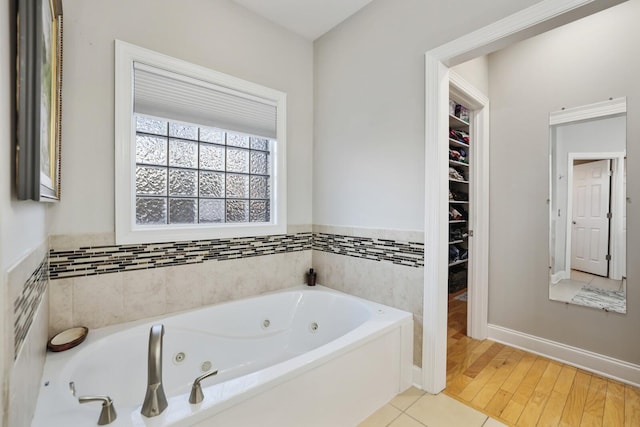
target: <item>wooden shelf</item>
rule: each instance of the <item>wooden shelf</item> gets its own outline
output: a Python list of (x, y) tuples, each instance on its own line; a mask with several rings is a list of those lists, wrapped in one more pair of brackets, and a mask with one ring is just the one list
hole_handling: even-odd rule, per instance
[[(449, 128), (458, 131), (457, 135), (452, 132), (449, 136), (449, 149), (452, 150), (466, 151), (466, 156), (461, 158), (466, 161), (460, 161), (449, 158), (449, 167), (456, 169), (463, 179), (456, 179), (449, 177), (449, 183), (450, 195), (452, 196), (458, 192), (469, 194), (469, 190), (470, 180), (474, 178), (472, 173), (470, 144), (463, 140), (472, 141), (466, 137), (469, 136), (471, 128), (470, 123), (450, 114), (449, 117)], [(465, 219), (451, 219), (449, 222), (449, 231), (456, 231), (455, 235), (449, 234), (449, 250), (466, 248), (469, 241), (468, 233), (469, 223), (469, 218)], [(469, 200), (461, 200), (449, 199), (449, 205), (451, 210), (455, 210), (468, 214), (473, 206)], [(469, 265), (468, 258), (448, 263), (449, 271), (462, 269), (467, 270)], [(457, 283), (463, 278), (456, 278), (456, 281), (448, 283), (456, 288), (463, 285), (468, 286), (468, 279), (463, 283)], [(464, 195), (456, 195), (459, 197), (464, 197)], [(461, 133), (465, 133), (463, 138)], [(449, 279), (453, 279), (450, 274)], [(466, 236), (462, 235), (465, 232)]]
[(449, 159), (449, 165), (456, 166), (469, 167), (469, 164), (467, 163), (457, 161)]
[(464, 121), (459, 118), (455, 116), (450, 114), (449, 117), (449, 125), (450, 127), (456, 129), (467, 128), (471, 125), (468, 122)]
[(449, 138), (449, 142), (450, 146), (452, 146), (464, 148), (469, 149), (470, 147), (470, 145), (452, 138)]
[(449, 263), (449, 267), (450, 267), (467, 263), (468, 261), (468, 259), (463, 259), (465, 260), (459, 260), (452, 263)]
[(450, 182), (455, 182), (464, 184), (468, 184), (470, 182), (468, 181), (462, 180), (458, 180), (450, 178), (449, 179)]

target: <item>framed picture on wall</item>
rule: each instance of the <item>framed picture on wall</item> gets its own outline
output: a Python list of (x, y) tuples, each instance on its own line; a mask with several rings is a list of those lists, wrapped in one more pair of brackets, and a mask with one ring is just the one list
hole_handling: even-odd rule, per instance
[(18, 0), (18, 11), (17, 86), (17, 123), (16, 170), (17, 194), (19, 200), (53, 201), (60, 199), (61, 116), (62, 62), (62, 7), (61, 0)]

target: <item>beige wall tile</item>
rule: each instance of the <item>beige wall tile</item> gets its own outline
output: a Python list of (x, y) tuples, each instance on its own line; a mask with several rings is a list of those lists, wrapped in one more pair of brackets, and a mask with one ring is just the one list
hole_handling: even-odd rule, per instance
[(318, 275), (318, 283), (337, 290), (407, 311), (414, 313), (414, 362), (415, 366), (421, 366), (422, 350), (422, 317), (424, 268), (419, 268), (402, 266), (387, 262), (376, 261), (324, 252), (320, 251), (313, 251), (313, 263)]
[(203, 285), (203, 272), (202, 263), (197, 264), (190, 264), (186, 265), (169, 267), (155, 270), (166, 270), (166, 308), (167, 312), (172, 312), (196, 308), (202, 306), (203, 302), (203, 294), (202, 289)]
[(83, 247), (106, 246), (115, 245), (115, 232), (106, 232), (104, 233), (91, 233), (75, 234), (53, 235), (49, 236), (49, 244), (50, 248), (57, 251), (68, 250), (74, 250)]
[(423, 317), (415, 315), (413, 317), (414, 323), (414, 327), (413, 329), (414, 333), (413, 342), (414, 346), (413, 357), (413, 364), (421, 368), (422, 364), (422, 357), (423, 335)]
[(203, 305), (210, 305), (232, 300), (235, 296), (235, 289), (231, 286), (232, 276), (235, 273), (231, 270), (232, 264), (226, 261), (209, 260), (203, 263), (201, 267), (203, 280), (202, 289), (202, 297)]
[(288, 224), (287, 227), (287, 234), (307, 233), (312, 232), (312, 225), (310, 224)]
[(8, 269), (8, 277), (9, 291), (8, 295), (11, 306), (11, 311), (13, 311), (13, 303), (15, 300), (22, 292), (24, 285), (40, 265), (47, 253), (47, 246), (45, 241), (42, 244), (38, 246), (18, 261), (18, 262)]
[[(8, 416), (8, 426), (23, 427), (29, 427), (34, 413), (37, 399), (41, 384), (41, 378), (45, 360), (48, 328), (49, 306), (49, 296), (46, 291), (37, 309), (31, 326), (16, 360), (12, 365), (8, 380), (8, 395), (9, 399)], [(13, 346), (12, 348), (11, 360), (13, 360)]]
[(73, 321), (73, 278), (67, 279), (51, 280), (49, 283), (49, 320), (48, 333), (50, 337), (64, 330), (74, 326)]
[(396, 240), (396, 241), (422, 243), (424, 242), (424, 232), (420, 230), (404, 230), (382, 229), (372, 228), (350, 227), (339, 226), (319, 224), (313, 224), (312, 228), (313, 232), (320, 233), (362, 237), (366, 238)]
[(123, 295), (124, 321), (131, 321), (160, 315), (167, 312), (166, 287), (166, 274), (168, 269), (155, 269), (132, 271), (121, 273), (123, 284)]
[(73, 318), (74, 324), (79, 325), (86, 326), (92, 329), (123, 322), (125, 318), (124, 311), (123, 284), (123, 275), (120, 273), (114, 273), (94, 276), (78, 277), (73, 279)]

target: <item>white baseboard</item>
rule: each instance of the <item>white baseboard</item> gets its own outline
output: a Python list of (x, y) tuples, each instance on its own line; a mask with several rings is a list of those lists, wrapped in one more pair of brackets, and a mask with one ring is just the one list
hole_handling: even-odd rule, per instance
[(423, 389), (422, 384), (422, 370), (419, 366), (413, 365), (412, 374), (412, 385), (417, 388), (421, 390)]
[(489, 339), (539, 355), (625, 383), (638, 387), (640, 383), (640, 365), (634, 364), (582, 349), (531, 335), (492, 324), (488, 325), (489, 333)]
[(566, 274), (568, 273), (564, 271), (561, 271), (551, 275), (551, 282), (552, 284), (556, 284), (561, 280), (570, 278), (570, 275)]

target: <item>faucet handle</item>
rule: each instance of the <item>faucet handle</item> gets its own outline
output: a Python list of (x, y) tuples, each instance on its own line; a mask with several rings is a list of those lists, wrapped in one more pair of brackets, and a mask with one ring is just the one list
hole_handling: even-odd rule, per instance
[(203, 401), (204, 397), (200, 383), (203, 380), (217, 374), (219, 370), (214, 370), (216, 371), (211, 371), (200, 376), (195, 379), (192, 387), (189, 399), (189, 403), (194, 404), (199, 403)]
[(98, 425), (105, 425), (109, 424), (114, 421), (117, 417), (113, 401), (109, 396), (82, 396), (78, 398), (80, 404), (97, 401), (102, 402), (102, 407), (98, 422)]

